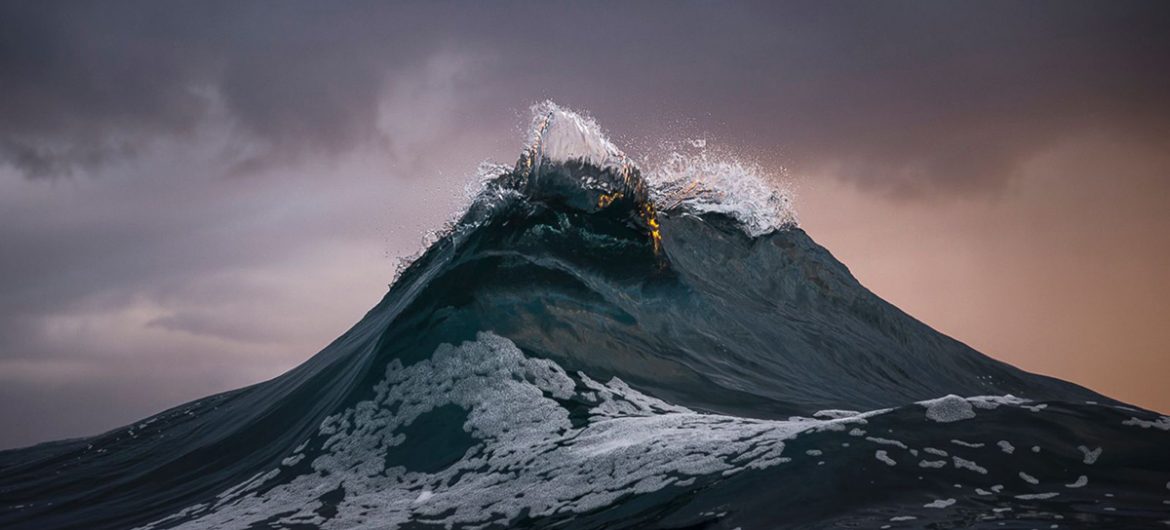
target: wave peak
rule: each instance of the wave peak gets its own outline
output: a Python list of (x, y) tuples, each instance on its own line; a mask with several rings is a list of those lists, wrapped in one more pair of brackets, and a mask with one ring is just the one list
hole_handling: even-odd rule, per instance
[(520, 160), (524, 161), (526, 157), (537, 170), (543, 162), (563, 163), (574, 161), (585, 162), (604, 169), (609, 168), (620, 170), (623, 166), (632, 165), (630, 159), (606, 137), (596, 122), (592, 119), (562, 107), (550, 101), (546, 101), (532, 107), (532, 122), (530, 127), (525, 155)]

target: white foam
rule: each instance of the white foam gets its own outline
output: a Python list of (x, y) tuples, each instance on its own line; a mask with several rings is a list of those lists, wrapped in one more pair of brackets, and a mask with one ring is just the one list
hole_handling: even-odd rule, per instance
[(923, 505), (924, 508), (930, 508), (943, 509), (953, 505), (957, 502), (953, 497), (948, 499), (939, 499)]
[(1072, 483), (1064, 485), (1068, 488), (1078, 488), (1083, 487), (1088, 484), (1088, 477), (1085, 475), (1080, 475), (1077, 480)]
[(1039, 483), (1038, 479), (1022, 471), (1018, 473), (1020, 478), (1030, 484), (1035, 485)]
[(953, 439), (949, 441), (953, 444), (969, 448), (981, 448), (986, 445), (983, 443), (967, 442), (963, 440), (957, 439)]
[(302, 461), (305, 455), (301, 454), (295, 454), (282, 460), (282, 465), (287, 467), (291, 467), (297, 464)]
[[(623, 495), (659, 491), (677, 484), (680, 495), (698, 479), (706, 480), (781, 464), (786, 439), (823, 423), (819, 420), (775, 421), (696, 413), (638, 392), (617, 379), (603, 384), (584, 377), (576, 381), (553, 361), (526, 357), (509, 340), (484, 332), (474, 342), (440, 346), (430, 358), (407, 367), (393, 360), (371, 398), (323, 420), (312, 446), (321, 448), (302, 475), (287, 466), (264, 472), (222, 492), (215, 501), (195, 505), (143, 528), (240, 528), (266, 521), (278, 526), (312, 525), (325, 529), (363, 527), (395, 528), (421, 518), (440, 526), (503, 524), (525, 513), (533, 517), (592, 511), (610, 505)], [(467, 412), (463, 429), (475, 444), (445, 469), (422, 472), (387, 464), (387, 457), (408, 440), (405, 427), (434, 409), (453, 405)], [(345, 494), (331, 519), (319, 515), (321, 493), (344, 487)], [(575, 427), (558, 399), (590, 404), (587, 424)]]
[(965, 399), (977, 408), (992, 410), (1005, 405), (1016, 406), (1024, 404), (1029, 402), (1029, 400), (1023, 399), (1010, 394), (1002, 396), (974, 396)]
[(976, 417), (970, 402), (963, 398), (952, 394), (940, 398), (918, 402), (918, 404), (926, 407), (926, 417), (933, 421), (944, 423), (959, 421)]
[(1048, 492), (1046, 493), (1042, 493), (1026, 494), (1016, 495), (1015, 498), (1022, 500), (1041, 500), (1053, 498), (1060, 494), (1056, 492)]
[(1140, 427), (1144, 429), (1153, 428), (1165, 431), (1170, 431), (1170, 416), (1162, 416), (1157, 419), (1152, 421), (1142, 420), (1133, 416), (1128, 420), (1122, 421), (1123, 425)]
[(967, 469), (982, 474), (987, 474), (987, 469), (972, 461), (964, 459), (955, 455), (953, 458), (954, 466), (959, 469)]
[[(571, 376), (552, 360), (528, 358), (506, 338), (482, 332), (474, 342), (440, 346), (430, 358), (407, 367), (393, 360), (371, 398), (325, 419), (314, 439), (312, 456), (303, 453), (307, 440), (278, 468), (260, 473), (220, 493), (214, 501), (195, 505), (143, 528), (240, 528), (266, 521), (276, 525), (313, 525), (324, 529), (369, 526), (395, 528), (421, 518), (440, 526), (504, 524), (523, 514), (533, 517), (589, 512), (610, 505), (626, 494), (688, 488), (747, 470), (777, 466), (789, 460), (782, 456), (786, 441), (801, 432), (840, 429), (886, 411), (819, 414), (833, 419), (762, 420), (698, 413), (643, 394), (616, 378), (602, 384), (579, 372)], [(462, 428), (476, 443), (446, 469), (423, 472), (386, 464), (386, 457), (407, 441), (407, 425), (437, 408), (452, 405), (468, 412)], [(921, 403), (933, 421), (955, 421), (975, 416), (972, 407), (990, 409), (1015, 399), (945, 397)], [(346, 490), (333, 518), (327, 520), (318, 514), (321, 493), (339, 488)], [(559, 399), (589, 404), (586, 424), (574, 425)], [(986, 474), (986, 469), (958, 456), (952, 458), (956, 467)], [(874, 458), (893, 467), (897, 462), (884, 450), (876, 450)], [(908, 448), (897, 440), (869, 437), (868, 442)], [(955, 504), (955, 499), (938, 499), (925, 507), (945, 508)], [(921, 461), (919, 467), (943, 467), (947, 461)], [(975, 448), (983, 445), (952, 439), (952, 443)], [(925, 452), (946, 457), (948, 452), (926, 447)], [(1020, 478), (1037, 485), (1038, 480), (1020, 471)], [(809, 449), (806, 454), (819, 457), (821, 450)], [(300, 469), (309, 457), (309, 469)]]
[(765, 172), (759, 167), (728, 156), (716, 156), (704, 150), (696, 154), (670, 153), (663, 162), (646, 173), (647, 179), (651, 185), (653, 198), (661, 210), (682, 209), (698, 213), (719, 213), (730, 216), (740, 222), (747, 233), (753, 237), (798, 225), (793, 192), (776, 181), (765, 176)]
[(1001, 440), (996, 443), (1004, 453), (1009, 454), (1013, 454), (1016, 448), (1009, 442), (1005, 440)]
[(1086, 446), (1081, 445), (1077, 447), (1083, 454), (1083, 463), (1089, 465), (1094, 464), (1100, 456), (1103, 450), (1101, 447), (1091, 450)]
[(816, 418), (835, 419), (839, 419), (852, 417), (859, 415), (858, 411), (834, 409), (827, 410), (816, 411), (812, 416)]
[(904, 443), (900, 441), (896, 440), (869, 436), (871, 437), (866, 437), (866, 440), (878, 444), (895, 446), (905, 450), (909, 450), (909, 447)]

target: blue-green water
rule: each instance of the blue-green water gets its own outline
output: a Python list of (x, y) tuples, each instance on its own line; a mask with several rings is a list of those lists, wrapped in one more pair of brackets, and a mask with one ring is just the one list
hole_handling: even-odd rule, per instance
[[(603, 162), (597, 150), (549, 157), (537, 142), (514, 168), (491, 179), (458, 223), (407, 268), (382, 300), (360, 322), (311, 360), (275, 380), (187, 404), (107, 434), (0, 453), (0, 527), (17, 529), (104, 528), (1043, 528), (1155, 528), (1170, 518), (1170, 418), (1131, 407), (1068, 383), (1020, 371), (934, 331), (863, 288), (840, 262), (791, 222), (749, 229), (742, 211), (699, 208), (693, 200), (662, 201), (633, 164)], [(551, 125), (542, 122), (536, 138), (551, 146)]]

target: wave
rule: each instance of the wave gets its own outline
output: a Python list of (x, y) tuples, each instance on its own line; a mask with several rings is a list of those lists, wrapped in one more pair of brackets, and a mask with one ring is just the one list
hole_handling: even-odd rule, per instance
[(711, 155), (675, 155), (646, 173), (607, 139), (593, 120), (547, 102), (534, 108), (533, 126), (515, 166), (484, 166), (467, 208), (400, 272), (385, 297), (355, 326), (307, 362), (274, 380), (194, 402), (99, 436), (0, 453), (0, 526), (7, 528), (721, 528), (1058, 525), (1064, 527), (1143, 526), (1170, 519), (1170, 418), (1123, 404), (1069, 383), (1017, 370), (938, 333), (869, 292), (798, 226), (790, 192), (773, 186), (749, 165)]

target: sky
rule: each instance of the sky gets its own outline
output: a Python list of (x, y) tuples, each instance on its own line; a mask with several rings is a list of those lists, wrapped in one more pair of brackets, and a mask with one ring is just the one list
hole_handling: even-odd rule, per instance
[(0, 449), (102, 432), (190, 400), (268, 379), (302, 362), (353, 324), (382, 297), (399, 261), (420, 251), (426, 234), (454, 216), (481, 161), (514, 162), (532, 104), (547, 99), (591, 115), (633, 156), (652, 156), (667, 143), (700, 137), (795, 190), (801, 225), (879, 295), (928, 324), (1000, 360), (1075, 382), (1147, 409), (1170, 412), (1170, 92), (1170, 4), (1156, 1), (687, 2), (587, 3), (535, 2), (46, 2), (0, 2), (0, 426)]

